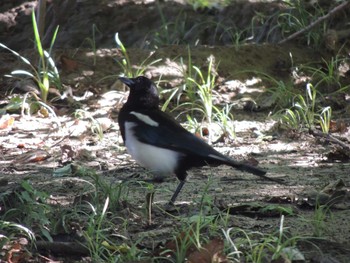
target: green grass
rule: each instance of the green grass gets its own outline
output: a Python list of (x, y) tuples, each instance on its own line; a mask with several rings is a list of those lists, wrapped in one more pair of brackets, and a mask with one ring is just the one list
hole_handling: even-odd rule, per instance
[(81, 109), (77, 109), (74, 114), (76, 119), (83, 119), (87, 118), (89, 120), (91, 132), (96, 135), (100, 141), (102, 140), (104, 136), (103, 132), (103, 128), (101, 124), (92, 116), (92, 114), (87, 111)]
[(121, 59), (116, 59), (117, 63), (121, 67), (122, 71), (121, 75), (130, 78), (136, 77), (144, 74), (145, 70), (149, 67), (161, 61), (163, 59), (157, 59), (150, 62), (147, 61), (152, 57), (153, 53), (152, 51), (149, 56), (137, 66), (134, 67), (129, 56), (127, 49), (122, 42), (119, 37), (119, 33), (115, 33), (115, 39), (117, 46), (118, 49), (120, 49), (122, 55)]
[(129, 55), (129, 53), (126, 47), (121, 40), (119, 36), (119, 33), (115, 33), (115, 40), (117, 47), (117, 49), (121, 51), (120, 52), (121, 55), (114, 59), (120, 68), (121, 72), (119, 74), (106, 76), (102, 78), (98, 81), (98, 83), (102, 81), (107, 79), (111, 79), (115, 80), (116, 79), (120, 76), (124, 76), (129, 78), (133, 78), (144, 74), (147, 69), (148, 68), (162, 61), (162, 59), (155, 59), (150, 61), (150, 60), (153, 56), (154, 52), (150, 52), (149, 54), (142, 62), (138, 63), (133, 63)]
[(316, 237), (323, 237), (326, 235), (329, 230), (326, 221), (328, 218), (332, 218), (332, 214), (329, 205), (321, 205), (317, 203), (315, 206), (315, 208), (313, 216), (310, 222), (313, 228), (313, 235)]
[(0, 219), (0, 256), (2, 260), (5, 260), (5, 256), (8, 256), (8, 253), (5, 254), (5, 248), (9, 248), (13, 246), (13, 242), (16, 242), (18, 236), (28, 240), (30, 244), (35, 244), (36, 240), (35, 233), (27, 227), (21, 224), (16, 223)]
[(160, 93), (170, 92), (170, 95), (163, 105), (162, 110), (165, 111), (168, 107), (171, 101), (175, 98), (177, 105), (174, 110), (179, 111), (181, 115), (186, 115), (187, 121), (185, 125), (192, 132), (197, 133), (203, 136), (202, 132), (203, 128), (208, 129), (209, 133), (208, 140), (210, 144), (213, 140), (214, 131), (213, 124), (217, 124), (220, 128), (222, 133), (226, 136), (233, 138), (235, 137), (235, 131), (233, 123), (233, 115), (231, 111), (232, 105), (226, 104), (223, 106), (214, 104), (217, 73), (217, 67), (215, 64), (215, 59), (212, 55), (208, 57), (207, 61), (206, 72), (197, 66), (192, 64), (190, 48), (188, 46), (188, 60), (187, 65), (184, 65), (183, 58), (180, 59), (183, 78), (182, 84), (178, 87), (176, 87), (169, 91), (163, 91)]
[(10, 77), (16, 77), (18, 76), (23, 78), (28, 77), (33, 79), (38, 86), (38, 88), (42, 102), (46, 104), (48, 95), (49, 88), (53, 83), (59, 90), (61, 87), (60, 77), (58, 71), (58, 70), (52, 57), (51, 56), (52, 49), (58, 32), (58, 27), (57, 27), (51, 40), (49, 51), (43, 49), (41, 40), (39, 34), (34, 11), (32, 13), (32, 19), (35, 41), (36, 49), (38, 53), (39, 57), (39, 61), (37, 65), (33, 65), (29, 60), (19, 54), (19, 53), (0, 43), (0, 47), (8, 50), (17, 57), (25, 64), (29, 66), (30, 70), (18, 70), (12, 71)]
[[(323, 16), (327, 12), (320, 7), (317, 3), (311, 6), (306, 6), (305, 1), (296, 0), (298, 1), (289, 1), (289, 7), (286, 12), (279, 13), (277, 17), (277, 25), (271, 31), (276, 29), (280, 30), (282, 34), (282, 38), (286, 38), (287, 36), (299, 31), (303, 29), (316, 20), (317, 17)], [(320, 48), (322, 41), (323, 37), (327, 30), (327, 23), (328, 22), (324, 21), (302, 35), (303, 39), (301, 40), (309, 46), (316, 48)]]
[(6, 194), (1, 197), (2, 201), (9, 206), (8, 208), (2, 217), (2, 220), (8, 221), (17, 224), (21, 224), (25, 228), (30, 229), (36, 233), (40, 233), (41, 237), (52, 242), (52, 238), (49, 229), (52, 227), (50, 219), (50, 214), (52, 214), (54, 210), (51, 206), (46, 203), (46, 202), (49, 197), (48, 193), (41, 191), (35, 189), (29, 181), (23, 181), (21, 184), (21, 188), (15, 191), (15, 198), (6, 195)]
[[(175, 21), (168, 21), (164, 14), (160, 4), (156, 2), (157, 9), (162, 23), (161, 27), (157, 31), (153, 33), (151, 44), (156, 48), (158, 48), (167, 45), (172, 45), (187, 44), (185, 39), (187, 34), (189, 33), (190, 27), (187, 21), (187, 15), (180, 11), (176, 17)], [(198, 27), (197, 23), (194, 27)]]
[(294, 88), (292, 83), (290, 82), (285, 82), (281, 80), (278, 80), (273, 77), (263, 73), (263, 74), (268, 82), (271, 83), (266, 90), (266, 94), (271, 94), (270, 99), (273, 102), (275, 110), (278, 109), (286, 107), (291, 104), (293, 98), (296, 94), (295, 88)]
[(296, 250), (297, 241), (303, 237), (297, 236), (292, 236), (288, 233), (288, 229), (284, 225), (284, 217), (282, 214), (280, 221), (280, 225), (278, 229), (270, 234), (266, 234), (261, 232), (245, 230), (238, 228), (230, 228), (226, 230), (223, 230), (223, 232), (228, 244), (228, 256), (231, 260), (240, 262), (243, 258), (247, 262), (259, 263), (266, 262), (271, 262), (274, 260), (282, 260), (282, 254), (290, 260), (293, 260), (284, 252), (289, 251)]
[(207, 8), (211, 9), (213, 8), (220, 7), (222, 8), (230, 3), (230, 0), (219, 0), (215, 1), (209, 0), (186, 0), (186, 3), (192, 6), (194, 10)]
[(299, 71), (303, 74), (310, 77), (310, 78), (314, 84), (315, 88), (319, 90), (323, 90), (325, 94), (328, 93), (328, 95), (342, 92), (343, 93), (349, 91), (350, 85), (344, 86), (341, 84), (342, 77), (339, 71), (340, 67), (345, 63), (346, 59), (338, 55), (327, 60), (323, 58), (320, 63), (310, 63), (310, 65), (300, 65)]
[(93, 54), (93, 65), (96, 66), (97, 56), (96, 36), (96, 33), (102, 34), (102, 33), (94, 23), (92, 26), (92, 36), (90, 37), (85, 38), (84, 40), (78, 49), (76, 50), (74, 54), (76, 54), (80, 48), (81, 47), (84, 45), (84, 42), (87, 42), (92, 50)]
[[(144, 209), (128, 197), (130, 192), (135, 191), (134, 187), (144, 187), (144, 194), (155, 192), (153, 186), (146, 184), (142, 185), (111, 183), (96, 174), (87, 171), (86, 175), (89, 179), (80, 178), (86, 187), (76, 195), (75, 202), (68, 206), (66, 205), (48, 203), (48, 195), (45, 191), (39, 190), (28, 181), (22, 183), (22, 189), (16, 192), (17, 204), (13, 204), (14, 200), (10, 193), (1, 193), (0, 198), (0, 205), (11, 203), (12, 207), (5, 207), (6, 214), (1, 214), (0, 221), (0, 227), (3, 237), (0, 238), (0, 244), (6, 244), (25, 234), (35, 247), (36, 240), (45, 239), (52, 240), (48, 237), (55, 234), (78, 235), (82, 236), (79, 242), (88, 248), (90, 260), (97, 262), (126, 262), (152, 259), (156, 262), (184, 262), (195, 251), (199, 251), (215, 239), (224, 240), (225, 248), (221, 253), (226, 257), (234, 262), (242, 261), (255, 263), (268, 262), (288, 257), (291, 261), (299, 253), (298, 242), (310, 240), (310, 236), (294, 234), (284, 222), (285, 217), (281, 216), (279, 225), (277, 224), (268, 231), (256, 231), (247, 225), (247, 229), (235, 227), (235, 215), (218, 208), (209, 190), (213, 187), (213, 176), (209, 176), (207, 183), (194, 199), (197, 204), (189, 213), (180, 212), (184, 207), (170, 214), (157, 204), (155, 208)], [(330, 213), (329, 206), (316, 206), (313, 216), (307, 222), (313, 226), (314, 237), (321, 237), (328, 233), (328, 226), (325, 222)], [(162, 227), (163, 222), (168, 231), (166, 235), (151, 229), (155, 227)], [(155, 216), (153, 221), (148, 219), (149, 214)], [(155, 243), (152, 249), (149, 245), (153, 239)], [(162, 244), (159, 248), (159, 238), (162, 238)], [(84, 176), (79, 172), (79, 177)]]
[(279, 111), (276, 115), (280, 117), (281, 122), (285, 124), (289, 127), (296, 130), (301, 130), (305, 129), (312, 130), (316, 128), (316, 125), (320, 125), (322, 132), (327, 133), (329, 132), (330, 124), (332, 116), (332, 110), (330, 106), (324, 107), (320, 106), (317, 97), (318, 92), (314, 86), (310, 83), (307, 83), (305, 91), (305, 96), (299, 94), (295, 96), (293, 102), (293, 106), (289, 108)]

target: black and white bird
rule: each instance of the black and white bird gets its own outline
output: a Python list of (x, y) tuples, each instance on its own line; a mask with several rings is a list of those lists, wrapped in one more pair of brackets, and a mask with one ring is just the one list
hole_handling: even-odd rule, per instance
[(207, 165), (219, 165), (223, 164), (231, 166), (239, 170), (248, 172), (273, 181), (275, 180), (265, 176), (266, 171), (244, 163), (238, 162), (218, 152), (202, 140), (188, 131), (184, 128), (170, 116), (159, 109), (159, 99), (157, 87), (151, 80), (143, 76), (133, 78), (120, 77), (119, 79), (131, 89), (127, 101), (120, 110), (118, 120), (122, 137), (128, 152), (136, 161), (140, 165), (150, 170), (157, 176), (167, 176), (175, 173), (180, 182), (171, 198), (170, 203), (174, 203), (185, 182), (188, 170), (193, 167), (199, 167)]

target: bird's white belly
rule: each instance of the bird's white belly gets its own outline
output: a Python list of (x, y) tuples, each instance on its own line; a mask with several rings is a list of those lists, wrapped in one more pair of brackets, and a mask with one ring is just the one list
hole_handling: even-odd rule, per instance
[(147, 168), (157, 175), (170, 175), (174, 173), (177, 165), (177, 162), (181, 154), (177, 152), (143, 143), (137, 140), (134, 134), (133, 127), (137, 124), (130, 122), (125, 122), (125, 143), (128, 153), (135, 159), (137, 163), (146, 168)]

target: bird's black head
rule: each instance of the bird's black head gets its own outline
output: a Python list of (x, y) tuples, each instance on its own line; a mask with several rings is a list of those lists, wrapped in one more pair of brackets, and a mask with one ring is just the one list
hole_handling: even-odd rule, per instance
[(159, 107), (159, 99), (157, 87), (155, 85), (151, 80), (143, 76), (139, 76), (135, 78), (130, 78), (120, 77), (119, 80), (126, 84), (130, 89), (130, 93), (127, 101), (125, 105), (130, 107), (134, 107), (148, 109), (154, 109)]

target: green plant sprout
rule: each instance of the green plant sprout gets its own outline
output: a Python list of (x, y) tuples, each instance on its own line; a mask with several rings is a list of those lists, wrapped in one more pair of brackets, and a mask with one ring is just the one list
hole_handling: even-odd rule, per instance
[(270, 234), (265, 234), (255, 231), (250, 232), (237, 228), (231, 228), (222, 231), (228, 244), (230, 252), (228, 253), (228, 257), (236, 262), (242, 262), (241, 259), (244, 258), (246, 262), (260, 263), (274, 261), (282, 258), (282, 254), (290, 260), (293, 260), (297, 252), (296, 245), (298, 240), (303, 238), (299, 236), (291, 236), (286, 233), (287, 228), (284, 227), (284, 216), (282, 214), (278, 230)]
[(186, 66), (182, 57), (180, 59), (180, 66), (181, 64), (180, 72), (183, 77), (184, 83), (179, 87), (174, 87), (176, 88), (161, 91), (162, 94), (169, 93), (171, 92), (171, 94), (165, 102), (162, 107), (162, 111), (166, 111), (167, 108), (172, 99), (173, 100), (175, 95), (177, 95), (176, 101), (178, 106), (181, 97), (185, 93), (188, 98), (190, 102), (192, 102), (196, 101), (197, 97), (196, 92), (196, 86), (192, 81), (188, 80), (193, 77), (193, 72), (192, 74), (193, 67), (191, 55), (191, 50), (189, 46), (187, 47), (188, 53), (187, 64)]
[(222, 28), (223, 32), (220, 34), (219, 39), (220, 40), (221, 40), (227, 36), (232, 43), (235, 48), (236, 51), (238, 51), (240, 47), (246, 43), (249, 38), (247, 36), (250, 30), (251, 29), (245, 28), (247, 29), (240, 29), (235, 26), (225, 26), (220, 24), (222, 23), (217, 23), (217, 27), (216, 25), (217, 30), (221, 28)]
[(326, 60), (322, 58), (323, 65), (325, 65), (324, 69), (317, 67), (309, 66), (305, 65), (300, 67), (300, 70), (304, 70), (307, 74), (311, 75), (311, 79), (317, 84), (313, 85), (318, 89), (319, 89), (321, 85), (332, 86), (334, 86), (340, 89), (341, 85), (340, 80), (340, 75), (338, 71), (339, 68), (341, 64), (346, 59), (339, 58), (337, 55), (336, 57), (332, 57), (330, 61), (326, 61)]
[(312, 219), (311, 218), (311, 222), (313, 229), (313, 233), (315, 236), (316, 237), (322, 237), (325, 233), (327, 230), (326, 219), (328, 215), (331, 217), (332, 217), (330, 206), (326, 204), (327, 205), (320, 205), (318, 201), (317, 201)]
[(302, 95), (298, 94), (295, 98), (294, 106), (299, 113), (302, 118), (303, 122), (309, 130), (314, 128), (314, 124), (316, 112), (315, 110), (316, 100), (316, 95), (317, 91), (316, 90), (312, 84), (308, 83), (306, 86), (306, 94), (305, 99)]
[(169, 17), (166, 17), (159, 3), (156, 2), (157, 9), (162, 23), (159, 29), (152, 33), (150, 42), (156, 49), (161, 46), (168, 45), (172, 45), (189, 44), (190, 40), (194, 40), (194, 45), (197, 45), (199, 41), (198, 32), (200, 32), (199, 28), (200, 28), (209, 23), (205, 22), (199, 22), (191, 23), (188, 19), (186, 12), (180, 11), (174, 20), (169, 21)]
[[(103, 224), (104, 220), (105, 221), (107, 209), (109, 204), (109, 197), (107, 197), (105, 201), (104, 206), (100, 212), (93, 204), (89, 203), (91, 210), (94, 214), (89, 217), (89, 221), (85, 231), (84, 232), (84, 236), (87, 242), (87, 246), (89, 251), (90, 251), (90, 255), (92, 259), (97, 261), (104, 260), (108, 259), (110, 257), (109, 252), (105, 245), (106, 239), (106, 233), (105, 235), (106, 230)], [(111, 242), (106, 241), (110, 244)]]
[(100, 141), (101, 140), (102, 140), (104, 136), (103, 131), (102, 124), (101, 126), (100, 122), (93, 117), (92, 114), (84, 110), (80, 109), (79, 109), (75, 111), (75, 117), (80, 119), (87, 118), (90, 120), (90, 128), (92, 133), (97, 135)]
[(97, 54), (96, 37), (96, 32), (97, 32), (101, 34), (101, 32), (98, 28), (95, 23), (92, 26), (92, 35), (91, 39), (90, 37), (85, 38), (81, 45), (79, 47), (74, 54), (75, 55), (77, 53), (81, 46), (83, 46), (84, 42), (87, 42), (90, 46), (94, 55), (93, 56), (93, 64), (95, 67), (97, 59)]
[[(193, 101), (183, 103), (178, 106), (179, 107), (189, 106), (191, 109), (186, 111), (197, 111), (203, 115), (203, 120), (201, 121), (206, 121), (208, 126), (209, 131), (212, 127), (212, 123), (214, 119), (214, 114), (212, 113), (219, 110), (214, 106), (213, 101), (213, 90), (215, 86), (216, 72), (213, 67), (214, 58), (211, 55), (208, 59), (208, 68), (206, 77), (198, 67), (193, 65), (192, 67), (195, 71), (195, 76), (190, 76), (186, 79), (191, 82), (196, 87), (195, 92), (196, 96), (190, 96), (195, 100)], [(209, 132), (209, 142), (211, 142), (211, 132)], [(199, 79), (198, 81), (197, 76)], [(191, 88), (190, 93), (191, 93)]]
[(329, 132), (331, 120), (332, 114), (332, 110), (330, 106), (326, 106), (328, 107), (323, 108), (320, 114), (319, 115), (319, 123), (321, 127), (322, 131), (324, 134), (328, 134)]
[(317, 90), (310, 82), (306, 86), (306, 93), (305, 97), (300, 94), (295, 96), (294, 101), (292, 108), (282, 110), (283, 113), (281, 117), (281, 121), (286, 124), (290, 127), (294, 129), (300, 129), (304, 127), (310, 130), (314, 129), (316, 124), (320, 124), (323, 133), (328, 133), (329, 131), (330, 124), (332, 113), (331, 107), (326, 107), (320, 108), (316, 103)]
[(205, 216), (201, 207), (201, 212), (197, 215), (187, 218), (182, 219), (181, 227), (178, 233), (172, 237), (175, 243), (175, 251), (171, 251), (167, 250), (162, 253), (168, 253), (170, 252), (174, 254), (174, 261), (179, 263), (186, 262), (186, 256), (190, 248), (194, 247), (198, 249), (202, 248), (202, 243), (208, 239), (203, 235), (204, 230), (209, 227), (214, 217), (215, 216)]
[[(17, 223), (19, 223), (23, 226), (23, 230), (28, 227), (35, 228), (40, 232), (41, 236), (45, 237), (48, 241), (52, 241), (50, 230), (50, 226), (52, 226), (52, 223), (50, 219), (53, 212), (53, 208), (46, 202), (49, 197), (49, 193), (35, 189), (29, 181), (25, 180), (21, 182), (21, 188), (15, 192), (15, 198), (11, 197), (11, 201), (13, 208), (8, 209), (2, 217), (2, 219), (9, 221), (21, 221)], [(27, 233), (31, 232), (26, 230), (26, 234)], [(30, 231), (36, 232), (32, 230)]]
[(266, 90), (267, 93), (271, 94), (270, 99), (275, 105), (275, 109), (285, 108), (286, 107), (292, 103), (292, 101), (296, 94), (295, 94), (292, 83), (288, 82), (287, 83), (281, 80), (279, 80), (266, 73), (257, 71), (248, 71), (254, 73), (258, 75), (264, 80), (268, 82), (268, 87)]
[(35, 14), (33, 9), (32, 15), (32, 19), (35, 41), (37, 51), (39, 55), (39, 62), (37, 67), (33, 66), (33, 64), (27, 59), (19, 54), (19, 53), (0, 43), (0, 47), (5, 48), (20, 59), (26, 64), (30, 67), (32, 72), (24, 70), (16, 70), (11, 72), (11, 75), (8, 75), (8, 77), (19, 76), (28, 76), (34, 80), (39, 88), (41, 100), (46, 104), (50, 85), (50, 82), (55, 84), (59, 89), (61, 86), (60, 79), (58, 71), (54, 61), (51, 56), (51, 52), (58, 32), (59, 27), (57, 27), (53, 35), (51, 42), (50, 47), (48, 52), (42, 48), (42, 44), (38, 30)]
[(235, 134), (233, 124), (233, 117), (230, 111), (232, 106), (226, 105), (222, 109), (214, 104), (214, 97), (213, 92), (215, 87), (216, 75), (216, 69), (214, 69), (214, 57), (210, 56), (208, 59), (208, 69), (205, 76), (201, 70), (196, 66), (192, 66), (195, 72), (195, 76), (189, 76), (187, 79), (196, 87), (195, 92), (196, 97), (192, 95), (194, 100), (187, 103), (184, 103), (178, 106), (190, 106), (191, 111), (197, 111), (203, 115), (203, 120), (207, 123), (209, 131), (209, 143), (212, 142), (212, 123), (217, 122), (223, 131), (223, 132), (228, 134), (234, 138)]
[[(186, 108), (185, 110), (181, 111), (179, 115), (186, 114), (187, 122), (186, 126), (193, 132), (198, 133), (202, 135), (202, 126), (206, 126), (209, 131), (209, 143), (212, 143), (212, 137), (213, 123), (217, 124), (225, 135), (229, 135), (233, 139), (235, 136), (235, 131), (233, 123), (233, 116), (231, 112), (232, 105), (226, 104), (222, 107), (214, 105), (214, 92), (217, 70), (214, 66), (214, 62), (215, 60), (213, 56), (208, 56), (208, 67), (207, 72), (204, 73), (200, 68), (192, 64), (190, 48), (188, 48), (188, 64), (185, 65), (182, 58), (180, 58), (181, 68), (181, 72), (184, 77), (184, 81), (182, 85), (169, 90), (162, 91), (163, 94), (167, 92), (171, 93), (163, 105), (162, 110), (166, 110), (170, 102), (176, 96), (178, 106), (174, 110), (182, 108)], [(196, 111), (202, 118), (199, 123), (194, 116)], [(187, 102), (179, 103), (181, 96), (186, 96)], [(206, 124), (201, 123), (206, 121)]]
[(165, 17), (163, 12), (158, 2), (156, 2), (157, 6), (157, 9), (160, 15), (160, 18), (162, 22), (162, 24), (159, 30), (154, 33), (153, 41), (156, 48), (159, 46), (169, 45), (174, 44), (180, 44), (184, 38), (184, 37), (186, 33), (186, 16), (182, 17), (183, 16), (183, 12), (181, 10), (177, 16), (175, 22), (168, 22)]
[(122, 54), (122, 56), (121, 60), (116, 60), (118, 64), (122, 69), (123, 71), (122, 75), (129, 78), (137, 77), (138, 76), (143, 75), (147, 67), (151, 66), (161, 61), (163, 59), (157, 59), (146, 64), (146, 62), (150, 59), (153, 54), (153, 52), (151, 52), (149, 56), (143, 61), (141, 63), (139, 66), (134, 68), (131, 63), (131, 61), (126, 48), (122, 42), (119, 37), (119, 33), (115, 33), (115, 39), (117, 46), (120, 50)]
[(220, 111), (217, 107), (216, 110), (215, 117), (214, 117), (216, 121), (225, 135), (229, 135), (230, 138), (236, 138), (236, 135), (235, 128), (233, 120), (234, 120), (233, 114), (231, 112), (232, 105), (226, 104), (225, 105)]
[(115, 39), (117, 46), (121, 51), (123, 56), (121, 62), (119, 61), (117, 61), (119, 65), (120, 65), (124, 72), (124, 75), (129, 78), (132, 78), (133, 76), (132, 72), (132, 68), (129, 56), (127, 51), (125, 47), (119, 37), (119, 33), (117, 32), (115, 35)]
[(199, 77), (199, 81), (191, 77), (187, 79), (194, 83), (197, 88), (197, 95), (199, 96), (199, 100), (196, 101), (196, 110), (197, 110), (203, 113), (205, 119), (210, 125), (213, 119), (213, 110), (214, 106), (213, 101), (213, 90), (215, 86), (216, 73), (213, 72), (213, 63), (214, 59), (211, 55), (208, 60), (209, 61), (207, 74), (206, 79), (201, 70), (197, 66), (193, 66), (193, 68), (196, 72)]
[(214, 0), (216, 1), (210, 0), (186, 0), (186, 3), (192, 6), (194, 10), (205, 8), (212, 9), (212, 8), (216, 8), (220, 9), (226, 6), (230, 3), (230, 0)]

